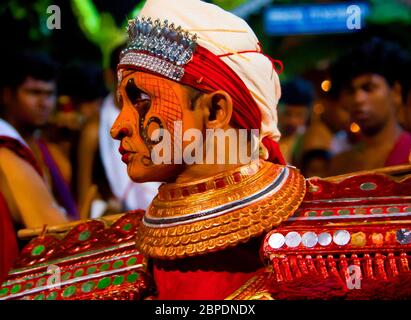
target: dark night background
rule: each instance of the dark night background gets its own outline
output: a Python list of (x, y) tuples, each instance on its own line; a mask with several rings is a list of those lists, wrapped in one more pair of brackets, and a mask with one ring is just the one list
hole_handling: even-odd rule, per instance
[[(365, 28), (355, 33), (308, 35), (270, 36), (265, 34), (263, 26), (263, 11), (267, 5), (257, 9), (246, 18), (258, 36), (266, 53), (275, 58), (283, 61), (285, 68), (283, 77), (295, 74), (307, 76), (316, 81), (328, 63), (344, 50), (362, 41), (370, 35), (375, 35), (397, 41), (411, 52), (410, 34), (411, 30), (411, 2), (407, 0), (387, 1), (373, 0), (368, 2), (372, 10), (372, 15)], [(30, 48), (46, 50), (63, 65), (75, 60), (90, 61), (102, 65), (103, 61), (103, 56), (99, 47), (88, 38), (80, 27), (80, 18), (74, 13), (72, 0), (43, 0), (31, 1), (14, 0), (0, 3), (0, 24), (2, 47), (2, 53)], [(83, 4), (90, 3), (95, 6), (98, 13), (106, 12), (111, 14), (119, 30), (130, 15), (131, 11), (142, 1), (135, 0), (95, 0), (93, 1), (83, 1)], [(48, 30), (46, 26), (48, 15), (46, 11), (48, 6), (53, 4), (59, 6), (61, 10), (61, 29)], [(246, 0), (216, 0), (211, 2), (215, 2), (229, 9), (244, 3)], [(268, 5), (314, 3), (333, 3), (337, 1), (312, 1), (272, 1)]]

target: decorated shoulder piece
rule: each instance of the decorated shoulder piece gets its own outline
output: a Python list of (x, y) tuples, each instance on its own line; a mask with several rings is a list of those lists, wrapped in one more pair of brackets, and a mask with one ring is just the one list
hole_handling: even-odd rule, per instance
[(107, 225), (102, 221), (95, 220), (79, 224), (63, 235), (59, 235), (51, 233), (42, 235), (34, 239), (24, 248), (8, 278), (0, 288), (0, 300), (16, 299), (35, 300), (78, 300), (115, 299), (129, 300), (142, 299), (151, 292), (146, 271), (146, 259), (135, 249), (135, 235), (137, 224), (141, 219), (142, 211), (125, 214), (111, 225)]
[(157, 196), (148, 209), (137, 232), (137, 247), (145, 254), (153, 258), (166, 259), (175, 259), (200, 255), (226, 249), (248, 241), (251, 238), (261, 235), (286, 220), (299, 206), (304, 196), (305, 188), (305, 182), (303, 176), (293, 167), (282, 166), (259, 160), (230, 171), (219, 174), (215, 176), (187, 183), (162, 185)]
[(411, 299), (411, 275), (410, 268), (411, 236), (411, 166), (402, 169), (406, 174), (396, 175), (397, 168), (393, 167), (390, 174), (371, 173), (351, 176), (338, 181), (312, 179), (307, 181), (307, 193), (302, 204), (295, 214), (279, 227), (267, 234), (261, 249), (268, 266), (266, 270), (232, 295), (230, 299), (266, 298), (281, 299)]

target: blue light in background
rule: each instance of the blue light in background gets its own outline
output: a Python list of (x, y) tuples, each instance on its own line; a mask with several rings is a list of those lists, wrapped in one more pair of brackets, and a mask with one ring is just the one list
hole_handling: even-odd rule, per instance
[(360, 11), (361, 29), (365, 27), (365, 18), (369, 15), (370, 11), (369, 7), (367, 3), (336, 3), (336, 4), (294, 5), (281, 5), (268, 7), (264, 12), (264, 24), (265, 32), (269, 35), (315, 34), (324, 33), (341, 33), (359, 31), (356, 29), (347, 27), (347, 19), (351, 19), (352, 11), (347, 13), (347, 9), (352, 5), (357, 6), (356, 9)]

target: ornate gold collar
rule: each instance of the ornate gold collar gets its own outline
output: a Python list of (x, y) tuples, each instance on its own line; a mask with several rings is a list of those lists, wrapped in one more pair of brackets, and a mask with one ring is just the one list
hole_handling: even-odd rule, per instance
[(292, 215), (299, 206), (305, 194), (305, 180), (298, 170), (292, 167), (278, 165), (262, 160), (258, 160), (247, 165), (208, 178), (187, 183), (181, 183), (165, 184), (160, 187), (158, 194), (147, 211), (138, 229), (136, 242), (139, 250), (150, 257), (164, 259), (172, 259), (198, 255), (225, 249), (247, 241), (252, 237), (258, 236), (270, 230)]

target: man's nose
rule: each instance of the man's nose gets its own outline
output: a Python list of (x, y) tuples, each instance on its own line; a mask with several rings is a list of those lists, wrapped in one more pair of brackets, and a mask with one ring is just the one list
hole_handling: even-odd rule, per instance
[(121, 119), (121, 113), (114, 123), (110, 131), (110, 133), (113, 139), (121, 140), (123, 138), (128, 136), (129, 137), (132, 135), (133, 131), (130, 121), (124, 120)]
[(54, 103), (55, 101), (54, 97), (47, 94), (40, 94), (38, 97), (37, 101), (40, 108), (44, 109), (48, 108), (49, 109), (53, 107), (54, 107)]
[(354, 94), (354, 100), (355, 104), (360, 105), (364, 103), (366, 101), (367, 97), (367, 93), (362, 90), (357, 90)]

